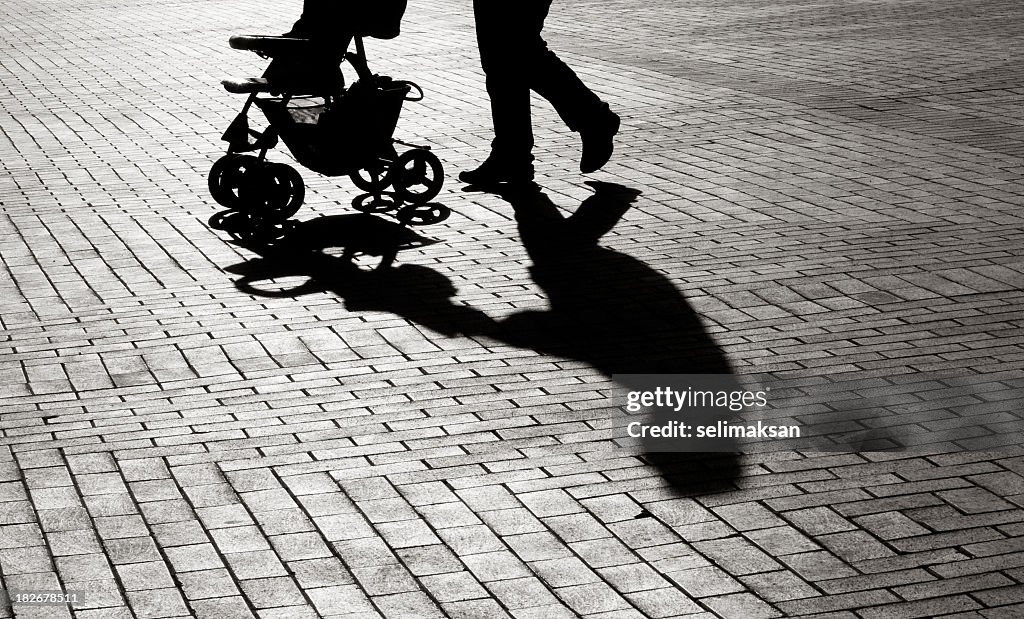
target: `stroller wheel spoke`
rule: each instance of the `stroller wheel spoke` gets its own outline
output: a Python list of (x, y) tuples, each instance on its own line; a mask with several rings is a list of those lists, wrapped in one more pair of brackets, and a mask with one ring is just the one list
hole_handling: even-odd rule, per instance
[(396, 171), (397, 177), (394, 181), (395, 192), (402, 201), (412, 204), (423, 204), (434, 198), (440, 190), (443, 183), (443, 170), (440, 162), (434, 154), (425, 149), (417, 148), (406, 152), (399, 156), (393, 167)]

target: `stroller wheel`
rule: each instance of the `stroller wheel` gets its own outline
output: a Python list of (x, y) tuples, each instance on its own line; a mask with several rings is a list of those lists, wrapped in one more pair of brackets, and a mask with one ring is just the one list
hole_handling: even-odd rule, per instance
[(296, 213), (301, 206), (304, 198), (304, 184), (300, 174), (289, 165), (277, 163), (266, 163), (262, 166), (252, 168), (246, 173), (241, 186), (240, 196), (246, 207), (263, 220), (270, 222), (283, 222)]
[(391, 171), (394, 178), (393, 183), (396, 194), (402, 201), (414, 204), (423, 204), (434, 198), (439, 192), (443, 183), (443, 170), (440, 160), (432, 153), (425, 149), (412, 149), (400, 155), (392, 167)]
[(392, 180), (391, 168), (382, 164), (357, 170), (348, 175), (350, 179), (356, 187), (366, 192), (373, 194), (380, 193), (391, 184)]
[(217, 203), (229, 209), (236, 210), (245, 208), (240, 193), (246, 172), (259, 165), (256, 156), (231, 153), (222, 157), (212, 166), (208, 178), (208, 185), (211, 195)]

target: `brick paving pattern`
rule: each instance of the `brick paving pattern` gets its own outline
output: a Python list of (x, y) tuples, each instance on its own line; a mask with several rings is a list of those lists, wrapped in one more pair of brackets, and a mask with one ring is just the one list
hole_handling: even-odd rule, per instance
[[(1024, 460), (1011, 393), (1024, 385), (1024, 114), (1024, 7), (1012, 0), (835, 2), (557, 0), (546, 29), (551, 43), (624, 118), (616, 158), (595, 178), (642, 191), (598, 248), (539, 259), (544, 244), (498, 195), (462, 192), (452, 179), (437, 200), (455, 213), (444, 223), (415, 230), (431, 243), (410, 243), (389, 280), (336, 276), (341, 260), (327, 251), (317, 263), (241, 248), (206, 223), (217, 208), (206, 189), (206, 173), (224, 148), (218, 138), (242, 103), (218, 87), (220, 78), (260, 73), (264, 61), (226, 46), (230, 33), (282, 33), (298, 15), (300, 3), (6, 0), (0, 8), (0, 571), (5, 590), (79, 590), (85, 598), (76, 606), (5, 606), (0, 616), (104, 618), (533, 617), (946, 617), (991, 619), (1024, 616)], [(809, 450), (698, 458), (674, 468), (608, 441), (613, 371), (634, 370), (657, 356), (681, 373), (724, 364), (740, 374), (793, 372), (861, 381), (858, 393), (910, 414), (921, 409), (911, 378), (973, 375), (1000, 382), (1005, 392), (961, 390), (946, 405), (978, 417), (1001, 448), (979, 452), (965, 433), (920, 451), (843, 453)], [(468, 2), (413, 0), (400, 39), (368, 43), (374, 70), (421, 83), (428, 98), (407, 106), (396, 137), (433, 145), (452, 178), (487, 152), (489, 121)], [(566, 217), (594, 192), (577, 174), (578, 143), (545, 105), (536, 104), (538, 178), (553, 208)], [(297, 219), (331, 216), (340, 231), (351, 222), (351, 183), (306, 172), (307, 200)], [(562, 342), (545, 339), (544, 324), (572, 327)], [(551, 219), (551, 237), (572, 224)]]

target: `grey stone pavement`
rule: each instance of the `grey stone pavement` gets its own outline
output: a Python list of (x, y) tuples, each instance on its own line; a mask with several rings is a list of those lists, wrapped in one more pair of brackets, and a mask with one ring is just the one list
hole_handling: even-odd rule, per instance
[[(462, 192), (453, 176), (486, 154), (489, 125), (468, 0), (412, 1), (400, 39), (368, 42), (374, 70), (421, 83), (428, 97), (406, 108), (396, 136), (434, 146), (450, 177), (438, 200), (454, 212), (446, 222), (414, 230), (434, 243), (409, 243), (388, 278), (331, 278), (341, 259), (327, 251), (314, 261), (242, 248), (206, 222), (218, 210), (206, 188), (206, 172), (225, 147), (218, 138), (243, 101), (218, 86), (224, 76), (259, 74), (265, 61), (225, 44), (231, 33), (282, 33), (299, 13), (299, 1), (4, 0), (0, 12), (0, 572), (8, 591), (79, 591), (74, 606), (4, 606), (2, 617), (517, 617), (936, 617), (1024, 617), (1024, 453), (1016, 427), (1024, 356), (1024, 45), (1024, 6), (1017, 1), (830, 0), (557, 1), (546, 28), (551, 43), (624, 118), (615, 158), (595, 179), (641, 191), (616, 224), (594, 248), (558, 243), (580, 218), (564, 220), (595, 192), (576, 171), (579, 144), (546, 105), (536, 104), (538, 179), (549, 199), (547, 220), (530, 228), (499, 195)], [(904, 439), (951, 427), (921, 412), (939, 375), (997, 382), (1003, 390), (961, 388), (943, 406), (974, 421), (938, 442), (899, 452), (798, 449), (665, 460), (611, 443), (612, 373), (651, 369), (697, 373), (727, 366), (740, 375), (779, 373), (855, 381), (846, 399), (875, 397), (892, 418), (910, 419)], [(347, 180), (303, 172), (309, 189), (299, 220), (329, 217), (341, 245), (357, 191)], [(820, 401), (818, 412), (842, 418), (843, 407)]]

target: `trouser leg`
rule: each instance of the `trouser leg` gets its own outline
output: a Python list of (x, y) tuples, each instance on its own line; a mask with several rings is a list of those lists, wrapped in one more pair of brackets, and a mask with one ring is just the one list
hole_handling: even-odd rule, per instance
[(579, 131), (600, 120), (607, 114), (606, 107), (600, 98), (584, 84), (577, 74), (541, 41), (543, 46), (534, 50), (534, 56), (529, 62), (532, 69), (529, 75), (529, 87), (550, 102), (568, 128), (573, 131)]
[(481, 64), (485, 73), (486, 87), (490, 102), (494, 134), (492, 153), (502, 158), (516, 160), (532, 160), (533, 134), (530, 108), (529, 55), (526, 51), (536, 44), (533, 39), (538, 39), (543, 16), (535, 26), (534, 10), (537, 0), (513, 3), (502, 0), (474, 0), (474, 11)]
[(608, 113), (607, 108), (598, 96), (586, 86), (576, 73), (549, 49), (541, 34), (552, 0), (519, 0), (514, 3), (497, 0), (473, 0), (482, 66), (485, 70), (487, 91), (490, 98), (495, 135), (492, 149), (517, 154), (527, 153), (532, 149), (533, 139), (529, 92), (533, 90), (550, 102), (567, 126), (575, 132), (604, 119)]

